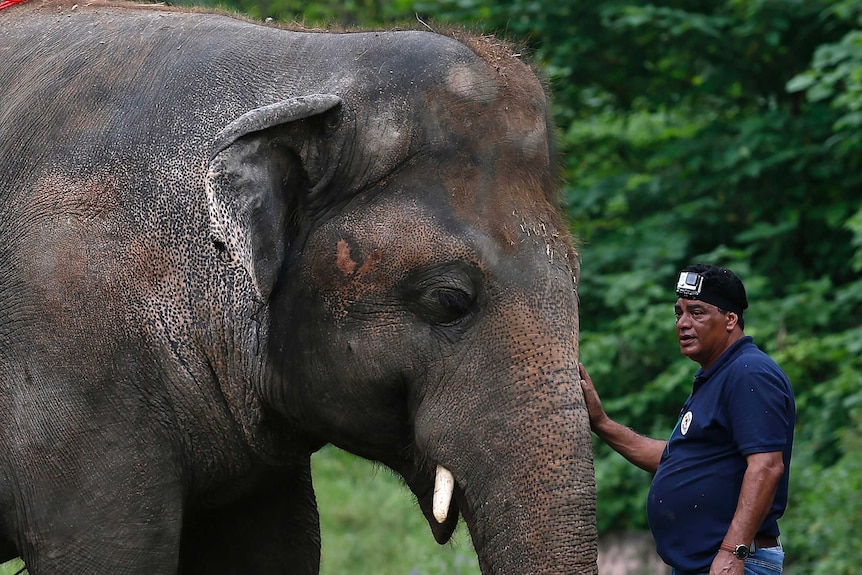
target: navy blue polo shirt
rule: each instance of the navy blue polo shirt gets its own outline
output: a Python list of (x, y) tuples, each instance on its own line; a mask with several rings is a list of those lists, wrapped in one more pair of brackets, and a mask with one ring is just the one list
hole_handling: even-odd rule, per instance
[(782, 370), (746, 336), (736, 342), (707, 370), (700, 369), (696, 374), (692, 392), (681, 411), (679, 420), (669, 439), (647, 497), (647, 515), (659, 554), (666, 563), (683, 572), (703, 573), (708, 571), (733, 517), (747, 464), (745, 456), (756, 453), (782, 451), (785, 469), (770, 512), (756, 535), (763, 536), (779, 536), (777, 520), (782, 516), (787, 503), (790, 462), (795, 422), (795, 404), (791, 385)]

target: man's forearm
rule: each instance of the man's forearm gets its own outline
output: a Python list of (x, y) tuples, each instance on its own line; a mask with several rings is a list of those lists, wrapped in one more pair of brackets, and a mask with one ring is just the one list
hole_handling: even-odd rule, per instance
[(607, 418), (594, 428), (594, 432), (605, 442), (629, 461), (635, 465), (651, 473), (656, 473), (666, 442), (642, 436), (631, 429)]
[(724, 540), (725, 543), (732, 545), (747, 544), (754, 539), (771, 506), (780, 480), (784, 470), (782, 452), (769, 453), (755, 454), (748, 456), (748, 466), (744, 476), (737, 506), (734, 516)]

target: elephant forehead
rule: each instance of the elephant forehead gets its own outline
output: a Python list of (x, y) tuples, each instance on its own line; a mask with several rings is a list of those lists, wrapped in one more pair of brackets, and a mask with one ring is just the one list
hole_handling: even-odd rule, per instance
[(434, 119), (450, 144), (444, 155), (446, 169), (429, 169), (428, 173), (439, 177), (441, 185), (450, 192), (447, 202), (460, 219), (489, 232), (501, 246), (513, 245), (524, 220), (535, 220), (536, 226), (557, 227), (556, 184), (551, 168), (551, 149), (544, 111), (538, 96), (515, 101), (510, 93), (492, 102), (472, 101), (468, 103), (452, 97), (451, 93), (439, 93), (428, 102)]
[(381, 287), (387, 287), (417, 266), (453, 259), (475, 259), (476, 255), (465, 239), (448, 230), (441, 222), (443, 217), (414, 198), (402, 201), (388, 200), (357, 210), (344, 213), (329, 222), (315, 235), (309, 248), (322, 257), (314, 258), (314, 278), (318, 284), (372, 279)]

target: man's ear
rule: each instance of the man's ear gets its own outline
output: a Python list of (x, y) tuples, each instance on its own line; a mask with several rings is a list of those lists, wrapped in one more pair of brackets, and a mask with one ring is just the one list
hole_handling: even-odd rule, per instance
[(736, 312), (728, 311), (726, 314), (727, 321), (726, 328), (728, 332), (732, 331), (737, 327), (739, 320), (739, 316)]
[(206, 184), (212, 241), (225, 260), (242, 266), (247, 272), (262, 302), (268, 300), (281, 272), (291, 235), (289, 219), (308, 193), (324, 180), (336, 151), (328, 149), (327, 136), (341, 118), (341, 99), (334, 95), (313, 95), (284, 101), (247, 112), (225, 127), (216, 137), (212, 145)]

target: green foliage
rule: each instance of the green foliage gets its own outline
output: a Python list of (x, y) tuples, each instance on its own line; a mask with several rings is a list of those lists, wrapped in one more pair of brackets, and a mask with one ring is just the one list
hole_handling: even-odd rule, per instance
[[(830, 144), (835, 153), (843, 157), (848, 157), (858, 167), (858, 153), (862, 145), (860, 130), (862, 126), (862, 30), (852, 28), (838, 41), (821, 45), (816, 49), (810, 68), (789, 80), (786, 87), (789, 93), (803, 93), (809, 102), (827, 102), (839, 114), (832, 127), (835, 133)], [(833, 5), (832, 10), (837, 20), (860, 23), (862, 10), (859, 0), (844, 0)]]
[(177, 4), (208, 6), (216, 6), (220, 8), (242, 13), (259, 20), (271, 19), (282, 22), (293, 22), (312, 27), (317, 26), (328, 28), (350, 28), (360, 26), (374, 27), (391, 24), (399, 20), (405, 20), (413, 16), (409, 2), (405, 0), (318, 0), (314, 2), (308, 2), (304, 0), (180, 0)]
[(796, 464), (793, 468), (795, 493), (795, 507), (790, 510), (794, 527), (800, 527), (798, 531), (788, 530), (785, 538), (787, 547), (795, 553), (794, 561), (798, 567), (792, 572), (814, 575), (857, 575), (859, 571), (858, 558), (862, 556), (862, 542), (858, 536), (862, 527), (862, 459), (859, 455), (862, 450), (862, 420), (859, 416), (859, 393), (855, 397), (857, 418), (851, 426), (840, 430), (839, 437), (843, 454), (834, 464), (826, 466), (817, 462), (820, 458), (815, 444), (801, 444), (795, 450)]

